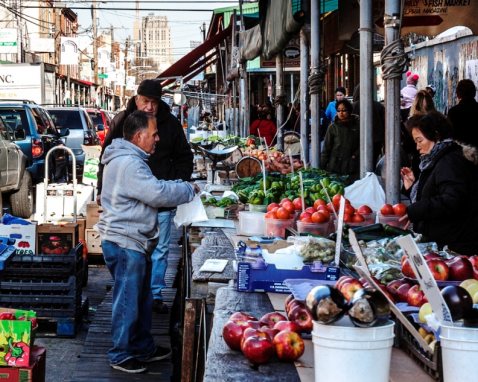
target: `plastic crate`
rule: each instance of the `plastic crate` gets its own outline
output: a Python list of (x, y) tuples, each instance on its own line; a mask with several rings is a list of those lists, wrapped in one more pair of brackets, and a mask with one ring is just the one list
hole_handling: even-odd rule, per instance
[(43, 296), (68, 296), (77, 293), (78, 285), (79, 280), (74, 276), (70, 276), (66, 281), (54, 281), (50, 279), (31, 279), (27, 280), (17, 279), (3, 279), (0, 283), (0, 295), (4, 296), (12, 294), (17, 295), (19, 294), (24, 295), (37, 295), (39, 294)]
[(401, 324), (399, 320), (395, 319), (396, 325), (395, 324), (396, 337), (398, 340), (399, 347), (405, 351), (416, 363), (420, 365), (422, 369), (436, 381), (443, 382), (443, 374), (442, 370), (443, 366), (442, 361), (442, 353), (440, 343), (438, 340), (436, 343), (433, 354), (421, 348), (421, 347), (409, 331)]

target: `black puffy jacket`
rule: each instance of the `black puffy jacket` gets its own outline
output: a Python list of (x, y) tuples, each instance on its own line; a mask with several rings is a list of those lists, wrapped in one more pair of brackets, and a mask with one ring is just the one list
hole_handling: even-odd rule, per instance
[(451, 249), (461, 254), (468, 255), (478, 254), (478, 168), (476, 164), (477, 154), (476, 150), (468, 146), (454, 144), (440, 151), (431, 167), (422, 172), (417, 192), (417, 201), (408, 206), (407, 211), (408, 216), (416, 232), (422, 233), (427, 240), (434, 241), (441, 247), (447, 245)]
[[(157, 114), (157, 126), (160, 140), (157, 144), (155, 152), (149, 157), (149, 165), (153, 173), (158, 179), (169, 180), (175, 180), (180, 179), (184, 181), (189, 181), (193, 170), (193, 154), (185, 136), (182, 126), (176, 117), (171, 113), (168, 105), (164, 102), (160, 101)], [(125, 111), (123, 111), (116, 115), (111, 124), (110, 129), (105, 139), (102, 149), (101, 156), (105, 148), (110, 145), (113, 139), (123, 137), (123, 123), (127, 116), (137, 109), (133, 98), (131, 98)], [(100, 164), (98, 174), (98, 194), (101, 194), (103, 165)]]

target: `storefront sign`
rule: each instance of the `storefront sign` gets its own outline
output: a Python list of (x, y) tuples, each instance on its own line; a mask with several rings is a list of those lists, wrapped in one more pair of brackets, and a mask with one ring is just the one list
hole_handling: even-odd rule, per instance
[(0, 30), (0, 53), (6, 53), (10, 54), (13, 53), (17, 53), (17, 30), (14, 28), (3, 28), (1, 29)]
[(78, 65), (79, 61), (79, 53), (77, 41), (77, 38), (69, 37), (61, 37), (61, 54), (60, 65)]
[(37, 38), (33, 37), (31, 38), (30, 39), (30, 50), (33, 52), (44, 53), (42, 52), (54, 53), (55, 51), (54, 39), (52, 38)]

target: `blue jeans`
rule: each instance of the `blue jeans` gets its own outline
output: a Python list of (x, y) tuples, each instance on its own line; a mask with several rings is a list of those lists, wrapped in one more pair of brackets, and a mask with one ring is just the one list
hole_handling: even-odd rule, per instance
[(108, 352), (108, 357), (111, 364), (118, 364), (132, 358), (147, 358), (154, 353), (156, 349), (151, 332), (152, 318), (152, 297), (150, 286), (151, 262), (147, 254), (132, 250), (119, 247), (116, 243), (106, 240), (102, 240), (103, 255), (107, 266), (114, 280), (112, 311), (112, 336), (113, 346)]
[(165, 276), (168, 263), (169, 248), (171, 232), (171, 226), (176, 210), (164, 211), (158, 213), (158, 223), (160, 231), (158, 243), (151, 256), (152, 262), (151, 290), (153, 295), (153, 299), (158, 300), (162, 300), (161, 290), (166, 287)]

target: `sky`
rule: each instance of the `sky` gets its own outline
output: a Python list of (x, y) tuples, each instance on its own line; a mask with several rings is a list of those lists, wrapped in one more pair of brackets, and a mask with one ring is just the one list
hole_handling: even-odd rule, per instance
[[(167, 16), (172, 35), (172, 48), (175, 61), (190, 51), (190, 41), (202, 41), (203, 36), (201, 30), (204, 21), (207, 32), (213, 9), (237, 5), (239, 1), (207, 1), (203, 0), (191, 1), (166, 1), (140, 0), (140, 9), (150, 9), (152, 10), (140, 11), (140, 17), (153, 13), (156, 15)], [(114, 40), (124, 43), (128, 36), (133, 37), (133, 24), (135, 20), (135, 2), (126, 0), (112, 0), (108, 1), (97, 2), (97, 16), (99, 20), (98, 34), (109, 29), (112, 24), (114, 28)], [(68, 6), (72, 8), (78, 14), (79, 24), (79, 36), (92, 36), (92, 19), (90, 10), (78, 10), (74, 7), (91, 8), (91, 1), (76, 0), (67, 2)], [(117, 8), (127, 8), (132, 10), (121, 10)], [(151, 9), (163, 9), (157, 12)]]

